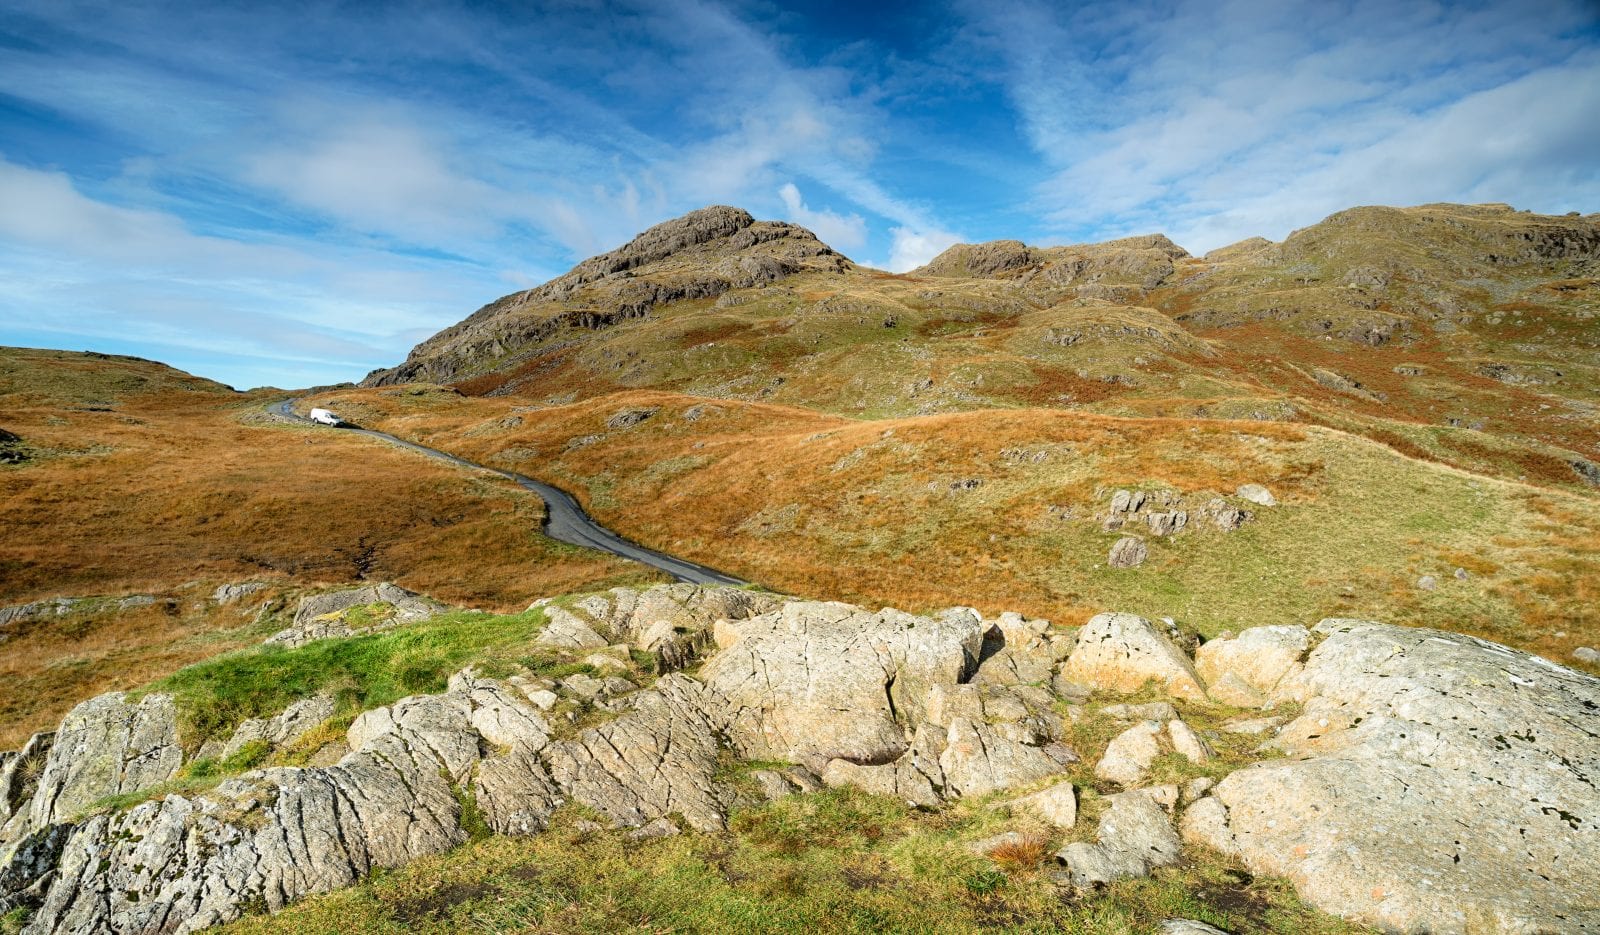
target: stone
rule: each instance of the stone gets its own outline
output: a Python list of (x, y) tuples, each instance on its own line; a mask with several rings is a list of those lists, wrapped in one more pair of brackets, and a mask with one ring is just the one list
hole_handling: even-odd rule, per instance
[(771, 613), (728, 623), (726, 637), (732, 641), (703, 665), (699, 676), (733, 711), (730, 733), (736, 748), (746, 759), (794, 761), (821, 773), (834, 758), (865, 766), (892, 762), (907, 749), (906, 726), (922, 722), (925, 700), (932, 685), (955, 685), (973, 670), (981, 651), (984, 628), (975, 613), (960, 612), (931, 619), (888, 609), (875, 614), (844, 604), (795, 601)]
[(681, 833), (677, 825), (667, 818), (657, 818), (630, 832), (627, 836), (630, 840), (636, 841), (658, 839), (676, 836)]
[(1417, 579), (1416, 584), (1417, 589), (1427, 591), (1432, 591), (1437, 589), (1438, 585), (1438, 581), (1436, 577), (1432, 575), (1424, 575)]
[(1349, 620), (1325, 620), (1314, 629), (1327, 638), (1310, 654), (1292, 689), (1305, 707), (1272, 741), (1287, 757), (1234, 771), (1188, 810), (1184, 833), (1226, 854), (1237, 854), (1252, 873), (1286, 876), (1309, 904), (1347, 919), (1389, 931), (1577, 931), (1600, 927), (1600, 867), (1592, 845), (1600, 825), (1600, 748), (1593, 725), (1600, 708), (1600, 679), (1491, 642), (1450, 633)]
[(582, 662), (603, 673), (628, 672), (629, 665), (615, 656), (604, 653), (597, 653), (584, 657)]
[(775, 610), (790, 599), (736, 588), (675, 584), (646, 589), (616, 588), (575, 601), (566, 613), (597, 636), (618, 641), (631, 649), (652, 653), (657, 673), (679, 671), (694, 661), (712, 645), (716, 628)]
[(1168, 738), (1174, 751), (1197, 766), (1206, 763), (1215, 757), (1214, 751), (1186, 722), (1174, 719), (1166, 724)]
[(562, 693), (580, 700), (591, 701), (599, 697), (606, 692), (607, 686), (605, 682), (580, 671), (560, 680), (559, 687)]
[(1129, 787), (1136, 786), (1143, 782), (1153, 762), (1161, 753), (1159, 738), (1162, 732), (1162, 724), (1156, 721), (1143, 721), (1127, 729), (1112, 739), (1094, 771), (1097, 777)]
[(1163, 921), (1157, 931), (1158, 935), (1230, 935), (1230, 933), (1200, 921), (1184, 919), (1169, 919)]
[(720, 831), (726, 827), (726, 809), (735, 798), (734, 790), (717, 778), (720, 766), (717, 748), (726, 728), (722, 707), (700, 683), (679, 674), (669, 674), (636, 695), (631, 710), (608, 723), (582, 731), (575, 740), (551, 743), (544, 756), (552, 777), (573, 799), (597, 811), (618, 827), (637, 827), (675, 813), (696, 831)]
[(1119, 720), (1151, 720), (1163, 723), (1179, 717), (1176, 708), (1168, 702), (1150, 702), (1152, 703), (1134, 704), (1124, 703), (1107, 705), (1099, 711), (1104, 716)]
[(1310, 634), (1306, 627), (1283, 625), (1248, 628), (1230, 639), (1213, 639), (1201, 645), (1195, 654), (1195, 670), (1206, 684), (1214, 686), (1229, 673), (1260, 694), (1269, 694), (1282, 681), (1299, 671), (1302, 658), (1309, 648)]
[(636, 407), (619, 410), (609, 417), (606, 424), (608, 429), (622, 429), (635, 426), (651, 418), (659, 412), (660, 407)]
[(748, 776), (757, 786), (763, 798), (768, 801), (772, 801), (789, 796), (795, 792), (795, 788), (792, 782), (782, 773), (775, 770), (763, 769), (752, 771)]
[(228, 605), (244, 599), (266, 588), (266, 584), (262, 582), (245, 582), (243, 583), (224, 584), (215, 589), (212, 595), (213, 602), (219, 605)]
[(0, 754), (0, 846), (10, 838), (3, 829), (16, 816), (25, 814), (38, 785), (40, 769), (46, 761), (55, 736), (54, 731), (34, 733), (19, 750)]
[(240, 724), (216, 756), (226, 758), (239, 754), (247, 744), (257, 741), (264, 742), (269, 749), (277, 749), (290, 744), (334, 715), (336, 707), (334, 699), (326, 694), (293, 702), (285, 711), (270, 719), (250, 719)]
[(1063, 781), (1038, 792), (1012, 800), (1010, 804), (1013, 808), (1034, 814), (1058, 829), (1070, 829), (1075, 825), (1077, 817), (1077, 793), (1072, 781)]
[[(298, 606), (292, 626), (268, 638), (264, 643), (281, 645), (292, 648), (320, 639), (345, 637), (404, 624), (424, 621), (447, 609), (444, 605), (388, 582), (303, 597)], [(353, 608), (381, 605), (387, 609), (387, 615), (366, 626), (353, 626), (347, 617)]]
[(1148, 556), (1148, 549), (1143, 540), (1131, 536), (1120, 539), (1112, 548), (1108, 558), (1108, 564), (1114, 568), (1131, 568), (1141, 566)]
[(1243, 708), (1259, 708), (1267, 706), (1270, 702), (1265, 694), (1244, 681), (1237, 675), (1230, 671), (1214, 681), (1208, 681), (1208, 693), (1213, 700), (1221, 704)]
[(175, 704), (171, 695), (150, 693), (135, 703), (125, 693), (115, 692), (97, 696), (73, 708), (63, 719), (53, 739), (29, 807), (28, 831), (72, 818), (103, 798), (137, 792), (174, 778), (185, 761), (177, 733)]
[(1600, 650), (1590, 647), (1579, 647), (1573, 651), (1572, 656), (1578, 661), (1590, 664), (1600, 664)]
[(556, 606), (545, 607), (547, 622), (534, 639), (537, 645), (571, 649), (595, 649), (608, 645), (608, 640), (572, 612)]
[(1180, 791), (1180, 802), (1187, 805), (1201, 798), (1214, 787), (1216, 781), (1208, 777), (1199, 777), (1185, 782)]
[(1049, 637), (1049, 620), (1026, 620), (1018, 614), (1007, 612), (985, 634), (979, 667), (972, 681), (981, 684), (1011, 685), (1044, 683), (1050, 680), (1062, 643)]
[(956, 717), (950, 726), (945, 749), (938, 759), (946, 788), (951, 794), (963, 796), (981, 795), (1032, 782), (1060, 772), (1062, 766), (1039, 749), (1004, 737), (991, 725)]
[[(351, 752), (331, 767), (257, 769), (193, 796), (169, 795), (120, 811), (103, 811), (74, 824), (51, 824), (23, 841), (0, 872), (0, 898), (30, 911), (29, 932), (191, 932), (237, 919), (250, 905), (273, 911), (306, 896), (350, 885), (376, 868), (396, 868), (418, 857), (443, 852), (465, 841), (454, 785), (473, 784), (481, 810), (492, 829), (506, 834), (537, 827), (533, 816), (550, 813), (557, 793), (535, 755), (549, 736), (541, 720), (498, 683), (458, 675), (443, 695), (415, 696), (359, 716), (349, 729)], [(117, 698), (101, 705), (128, 705)]]
[(1160, 802), (1166, 797), (1160, 790), (1138, 789), (1107, 796), (1108, 807), (1101, 818), (1096, 843), (1076, 842), (1069, 844), (1057, 854), (1057, 860), (1067, 868), (1071, 884), (1078, 889), (1088, 889), (1120, 880), (1147, 876), (1152, 869), (1177, 863), (1181, 854), (1181, 842), (1170, 815)]
[(1146, 522), (1152, 533), (1157, 536), (1167, 536), (1175, 534), (1183, 530), (1187, 526), (1188, 514), (1184, 511), (1173, 511), (1169, 512), (1153, 512), (1146, 515)]
[(1282, 717), (1261, 717), (1232, 720), (1223, 724), (1221, 728), (1224, 732), (1248, 735), (1258, 735), (1274, 731), (1287, 720)]
[(1130, 614), (1108, 613), (1095, 616), (1079, 630), (1076, 647), (1062, 669), (1062, 674), (1073, 681), (1094, 686), (1098, 689), (1131, 694), (1152, 682), (1174, 697), (1203, 703), (1208, 698), (1191, 661), (1146, 619)]
[(1270, 507), (1275, 506), (1277, 502), (1270, 490), (1262, 485), (1254, 483), (1248, 483), (1238, 487), (1235, 492), (1237, 497), (1260, 506)]

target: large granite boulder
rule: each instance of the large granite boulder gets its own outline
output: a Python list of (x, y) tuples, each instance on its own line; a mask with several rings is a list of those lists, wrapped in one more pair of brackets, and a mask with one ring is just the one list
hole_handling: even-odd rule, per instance
[(699, 677), (726, 702), (732, 713), (728, 729), (735, 746), (748, 759), (796, 761), (821, 774), (835, 757), (861, 765), (884, 764), (896, 759), (908, 748), (908, 730), (922, 721), (925, 694), (932, 685), (962, 682), (977, 664), (985, 629), (975, 613), (957, 610), (933, 619), (888, 609), (875, 613), (840, 603), (791, 602), (774, 611), (717, 629), (723, 649), (704, 664)]
[(1301, 671), (1276, 688), (1278, 698), (1304, 700), (1304, 713), (1281, 730), (1274, 742), (1288, 757), (1233, 772), (1184, 816), (1184, 836), (1240, 858), (1253, 872), (1286, 876), (1305, 899), (1320, 909), (1393, 932), (1566, 932), (1600, 930), (1600, 679), (1497, 644), (1451, 633), (1348, 620), (1325, 620), (1314, 631), (1325, 639), (1310, 655)]
[(1078, 632), (1075, 647), (1063, 668), (1063, 674), (1073, 681), (1099, 689), (1122, 693), (1136, 692), (1150, 682), (1177, 698), (1192, 701), (1208, 700), (1203, 686), (1191, 660), (1144, 618), (1125, 613), (1105, 613), (1093, 617)]

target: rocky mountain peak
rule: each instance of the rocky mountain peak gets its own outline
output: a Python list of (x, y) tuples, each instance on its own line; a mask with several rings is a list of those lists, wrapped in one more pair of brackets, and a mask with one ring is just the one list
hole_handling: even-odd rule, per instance
[(688, 248), (720, 238), (726, 238), (756, 223), (756, 219), (745, 210), (729, 206), (715, 205), (696, 210), (648, 228), (621, 247), (583, 261), (570, 274), (591, 274), (593, 278), (634, 269), (667, 258)]

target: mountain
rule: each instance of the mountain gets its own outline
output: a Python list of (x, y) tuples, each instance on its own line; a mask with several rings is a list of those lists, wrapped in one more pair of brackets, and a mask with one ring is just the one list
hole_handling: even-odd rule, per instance
[(897, 276), (852, 264), (799, 227), (755, 220), (734, 208), (708, 208), (652, 228), (622, 248), (587, 261), (547, 285), (502, 298), (415, 348), (404, 365), (368, 376), (367, 387), (419, 380), (449, 383), (464, 394), (572, 401), (626, 389), (661, 389), (701, 396), (773, 402), (859, 418), (1040, 406), (1132, 416), (1241, 418), (1325, 424), (1356, 432), (1417, 456), (1468, 468), (1570, 486), (1600, 482), (1600, 215), (1545, 217), (1498, 205), (1351, 208), (1275, 243), (1256, 238), (1195, 258), (1161, 234), (1067, 247), (1033, 247), (1014, 241), (956, 245), (917, 271)]

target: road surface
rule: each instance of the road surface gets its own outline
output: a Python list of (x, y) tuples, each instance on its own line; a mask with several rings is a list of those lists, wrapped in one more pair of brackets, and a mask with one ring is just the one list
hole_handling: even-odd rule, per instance
[[(680, 581), (701, 584), (742, 585), (746, 582), (698, 564), (653, 550), (632, 542), (599, 524), (583, 510), (575, 498), (565, 491), (517, 473), (474, 463), (450, 454), (371, 429), (345, 424), (339, 430), (368, 435), (461, 467), (487, 471), (507, 478), (539, 496), (547, 505), (543, 534), (552, 539), (613, 554), (659, 569)], [(293, 398), (269, 406), (269, 411), (297, 422), (316, 425), (293, 410)]]

